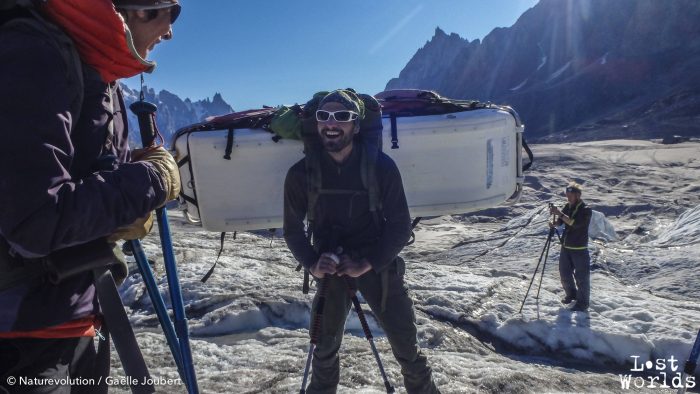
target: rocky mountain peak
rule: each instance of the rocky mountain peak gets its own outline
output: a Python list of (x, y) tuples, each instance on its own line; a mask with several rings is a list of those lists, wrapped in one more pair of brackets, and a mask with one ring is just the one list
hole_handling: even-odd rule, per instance
[[(471, 42), (437, 28), (434, 35), (413, 57), (396, 78), (387, 83), (386, 89), (413, 88), (436, 90), (444, 96), (463, 99), (476, 99), (512, 105), (522, 115), (529, 136), (564, 135), (568, 138), (596, 138), (594, 133), (599, 131), (607, 136), (624, 137), (635, 133), (640, 136), (671, 132), (700, 134), (696, 118), (665, 120), (661, 113), (689, 113), (682, 108), (694, 106), (700, 96), (700, 41), (690, 38), (700, 36), (700, 0), (657, 1), (653, 0), (542, 0), (522, 15), (512, 27), (494, 29), (484, 39)], [(674, 111), (659, 109), (666, 102), (674, 102)], [(668, 97), (684, 97), (682, 104)]]
[[(207, 98), (193, 102), (188, 98), (183, 100), (177, 95), (166, 90), (162, 90), (156, 93), (154, 89), (146, 86), (144, 90), (144, 99), (157, 105), (156, 120), (157, 125), (167, 143), (169, 143), (173, 134), (182, 127), (203, 121), (206, 117), (234, 112), (232, 107), (225, 101), (220, 93), (215, 93), (212, 99)], [(127, 107), (139, 98), (139, 92), (121, 84)], [(135, 116), (128, 110), (128, 119), (132, 137), (137, 138), (138, 123)]]

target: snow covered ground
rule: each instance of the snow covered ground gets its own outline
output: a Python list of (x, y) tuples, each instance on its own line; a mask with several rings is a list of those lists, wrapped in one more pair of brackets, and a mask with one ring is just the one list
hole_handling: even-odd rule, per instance
[[(423, 221), (416, 230), (417, 242), (403, 250), (408, 265), (406, 279), (417, 310), (419, 343), (427, 354), (442, 393), (500, 392), (521, 393), (562, 392), (674, 392), (672, 379), (677, 373), (669, 360), (672, 356), (682, 368), (700, 324), (700, 143), (665, 145), (644, 141), (604, 141), (586, 143), (533, 146), (536, 162), (528, 174), (522, 201), (513, 208), (499, 207), (466, 215), (438, 217)], [(192, 349), (202, 393), (290, 393), (299, 391), (308, 344), (309, 306), (312, 296), (301, 294), (302, 275), (294, 270), (296, 263), (278, 233), (241, 233), (234, 242), (230, 234), (216, 271), (206, 285), (198, 281), (214, 262), (219, 246), (219, 234), (205, 232), (186, 224), (179, 212), (171, 212), (173, 237), (192, 338)], [(564, 204), (563, 187), (573, 178), (584, 185), (583, 199), (607, 217), (598, 223), (615, 228), (617, 240), (602, 236), (589, 244), (592, 258), (592, 292), (590, 313), (572, 312), (558, 302), (563, 297), (557, 267), (559, 244), (553, 241), (537, 301), (538, 275), (522, 311), (518, 312), (548, 234), (546, 203)], [(153, 376), (176, 379), (177, 373), (138, 273), (131, 275), (120, 289)], [(341, 354), (341, 393), (384, 393), (381, 378), (356, 316), (351, 312)], [(372, 329), (390, 380), (403, 393), (401, 374), (380, 329), (372, 319)], [(156, 235), (151, 235), (143, 242), (150, 257), (156, 260), (161, 285), (165, 283)], [(160, 392), (185, 392), (183, 386), (158, 386)], [(631, 375), (630, 390), (623, 388), (620, 375)], [(117, 359), (113, 356), (113, 375), (123, 374)], [(654, 361), (653, 371), (646, 370), (645, 361)], [(666, 388), (656, 379), (667, 375)], [(656, 365), (665, 360), (666, 369)], [(127, 392), (115, 386), (113, 392)]]

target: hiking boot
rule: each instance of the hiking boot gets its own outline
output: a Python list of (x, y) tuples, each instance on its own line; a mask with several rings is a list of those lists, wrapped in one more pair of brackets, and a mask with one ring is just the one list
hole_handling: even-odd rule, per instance
[(572, 296), (565, 296), (561, 301), (562, 304), (566, 305), (571, 303), (571, 302), (576, 300), (576, 298)]
[(588, 306), (583, 305), (578, 303), (576, 303), (569, 309), (572, 311), (576, 311), (585, 312), (588, 310)]

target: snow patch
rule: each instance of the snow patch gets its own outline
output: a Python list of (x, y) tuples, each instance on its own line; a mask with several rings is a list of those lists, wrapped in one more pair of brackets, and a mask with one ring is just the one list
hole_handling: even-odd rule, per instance
[(683, 246), (700, 243), (700, 205), (688, 210), (679, 216), (677, 220), (661, 233), (653, 244), (656, 246), (666, 247), (673, 246)]
[(604, 214), (598, 211), (593, 210), (589, 227), (589, 237), (593, 239), (601, 239), (607, 242), (615, 241), (619, 239), (611, 222), (606, 218)]

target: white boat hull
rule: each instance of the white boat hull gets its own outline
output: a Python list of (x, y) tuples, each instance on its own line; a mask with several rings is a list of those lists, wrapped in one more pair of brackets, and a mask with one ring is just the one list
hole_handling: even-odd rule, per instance
[[(522, 185), (521, 154), (522, 127), (509, 112), (490, 108), (440, 115), (405, 117), (397, 118), (398, 149), (392, 149), (390, 119), (384, 118), (383, 151), (394, 159), (401, 173), (411, 216), (434, 216), (465, 213), (499, 205), (518, 195)], [(190, 155), (191, 165), (181, 166), (183, 193), (197, 200), (197, 204), (187, 203), (188, 216), (194, 220), (200, 220), (204, 229), (212, 231), (239, 231), (282, 227), (284, 181), (288, 168), (303, 157), (303, 145), (300, 141), (284, 139), (274, 142), (270, 133), (260, 130), (241, 129), (234, 132), (231, 160), (224, 159), (228, 131), (198, 131), (178, 138), (175, 145), (178, 159)]]

